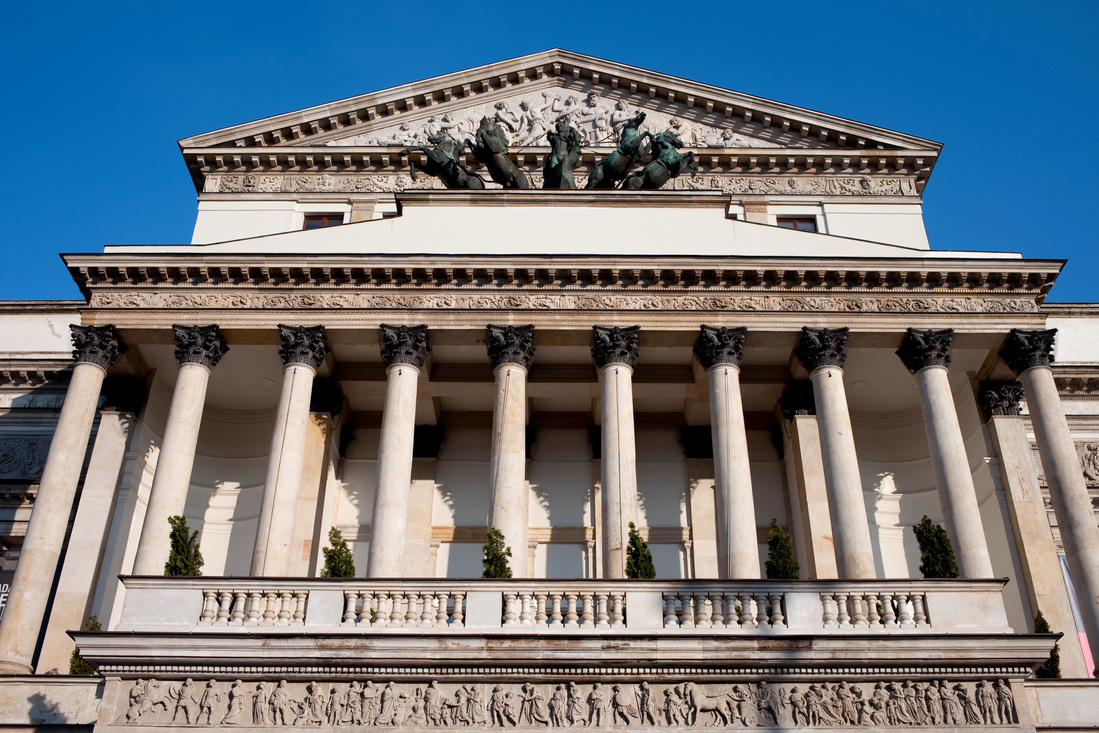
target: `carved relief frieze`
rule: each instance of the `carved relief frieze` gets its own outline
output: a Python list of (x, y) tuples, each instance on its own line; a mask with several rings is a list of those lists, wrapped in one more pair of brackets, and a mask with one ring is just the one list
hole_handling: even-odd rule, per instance
[(335, 726), (424, 728), (526, 728), (579, 727), (605, 729), (734, 726), (738, 728), (797, 727), (1009, 726), (1019, 723), (1012, 687), (1006, 679), (899, 681), (807, 681), (794, 684), (763, 681), (719, 684), (678, 681), (663, 683), (612, 681), (581, 684), (573, 681), (509, 683), (367, 682), (185, 680), (172, 682), (141, 678), (133, 682), (115, 712), (117, 725), (231, 727)]
[(1076, 451), (1081, 463), (1082, 471), (1086, 482), (1088, 486), (1099, 486), (1099, 442), (1085, 442), (1076, 444)]
[(41, 477), (51, 440), (50, 436), (23, 436), (0, 436), (0, 480), (35, 481)]
[(359, 290), (302, 292), (301, 287), (286, 293), (141, 291), (137, 292), (94, 292), (91, 298), (91, 307), (102, 309), (311, 309), (434, 310), (533, 310), (746, 311), (870, 313), (1034, 313), (1039, 309), (1033, 298), (971, 297), (928, 297), (729, 295), (590, 294), (500, 293), (487, 294), (442, 292), (426, 294), (370, 293)]

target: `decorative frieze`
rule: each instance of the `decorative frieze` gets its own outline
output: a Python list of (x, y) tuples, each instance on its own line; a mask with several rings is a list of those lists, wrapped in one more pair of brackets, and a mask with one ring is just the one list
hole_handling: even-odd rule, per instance
[(209, 369), (213, 369), (229, 349), (221, 335), (218, 325), (194, 326), (173, 325), (175, 339), (177, 346), (175, 353), (177, 359), (181, 365), (187, 363), (197, 363)]
[(746, 331), (745, 327), (732, 328), (716, 327), (700, 325), (700, 334), (694, 345), (693, 351), (703, 368), (708, 369), (717, 364), (724, 364), (739, 365), (743, 358), (743, 350)]
[(430, 353), (426, 325), (412, 326), (392, 326), (381, 323), (381, 351), (383, 359), (388, 366), (396, 364), (408, 364), (421, 369)]
[(280, 333), (281, 344), (279, 354), (285, 364), (300, 363), (316, 369), (324, 362), (329, 350), (325, 340), (323, 326), (306, 327), (302, 326), (288, 326), (280, 324), (278, 328)]
[(896, 353), (909, 371), (914, 373), (929, 366), (949, 367), (952, 357), (951, 353), (953, 329), (932, 329), (922, 330), (908, 327), (906, 336)]
[(845, 327), (836, 329), (803, 327), (801, 335), (794, 351), (795, 355), (806, 369), (811, 372), (822, 366), (832, 366), (843, 367), (847, 357), (846, 342), (849, 329)]
[(807, 727), (1010, 726), (1019, 722), (1011, 683), (1005, 679), (954, 681), (944, 679), (856, 681), (809, 680), (795, 683), (759, 681), (701, 684), (691, 680), (652, 680), (613, 679), (591, 683), (563, 680), (555, 682), (438, 682), (377, 681), (197, 680), (190, 678), (180, 681), (138, 680), (124, 683), (129, 689), (115, 711), (114, 724), (167, 727), (175, 725), (257, 727), (324, 726), (427, 728), (542, 728), (581, 727), (592, 729), (708, 727), (716, 725), (744, 728)]
[(495, 367), (505, 363), (516, 364), (528, 369), (533, 361), (535, 352), (534, 339), (534, 325), (516, 326), (502, 326), (489, 324), (486, 328), (486, 344), (491, 363)]
[(620, 363), (631, 367), (635, 366), (639, 353), (639, 326), (625, 327), (626, 328), (593, 326), (593, 337), (591, 349), (593, 359), (597, 367), (601, 368), (611, 363)]
[(1053, 349), (1057, 329), (1041, 330), (1034, 330), (1012, 329), (998, 356), (1016, 373), (1021, 373), (1027, 369), (1039, 366), (1051, 366), (1054, 360)]
[(41, 476), (48, 452), (51, 439), (50, 435), (35, 436), (13, 435), (0, 436), (0, 480), (27, 482), (37, 481)]
[(1016, 381), (993, 381), (985, 380), (980, 383), (978, 394), (979, 401), (986, 414), (990, 416), (1007, 415), (1021, 415), (1020, 401), (1023, 399), (1024, 393), (1022, 384)]
[(79, 362), (86, 362), (95, 364), (105, 369), (110, 368), (127, 349), (120, 339), (114, 326), (110, 325), (102, 326), (83, 326), (71, 324), (73, 348), (73, 358)]

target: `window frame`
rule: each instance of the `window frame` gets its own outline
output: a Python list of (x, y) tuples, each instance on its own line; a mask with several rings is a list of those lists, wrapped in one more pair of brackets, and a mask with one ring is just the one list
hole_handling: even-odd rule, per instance
[[(800, 216), (794, 215), (788, 216), (776, 216), (776, 226), (794, 231), (798, 231), (810, 233), (819, 233), (820, 231), (816, 216), (810, 215), (804, 215)], [(800, 227), (799, 224), (812, 224), (812, 229), (805, 229)], [(792, 226), (786, 225), (791, 223)]]
[[(311, 231), (343, 225), (345, 222), (343, 213), (327, 213), (320, 212), (316, 213), (305, 213), (301, 229), (303, 231)], [(312, 221), (321, 221), (320, 225), (311, 227), (308, 225)], [(330, 220), (339, 220), (331, 223)]]

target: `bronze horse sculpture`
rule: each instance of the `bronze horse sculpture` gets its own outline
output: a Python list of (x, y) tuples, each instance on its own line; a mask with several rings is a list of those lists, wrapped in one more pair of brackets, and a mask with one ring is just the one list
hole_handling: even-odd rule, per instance
[(617, 149), (612, 152), (601, 162), (592, 168), (585, 189), (613, 189), (619, 181), (626, 178), (631, 168), (644, 158), (648, 151), (642, 148), (642, 142), (647, 137), (653, 137), (648, 131), (639, 132), (640, 125), (644, 122), (646, 115), (644, 111), (639, 111), (636, 115), (625, 123)]
[(416, 180), (418, 170), (439, 178), (448, 189), (485, 189), (484, 181), (461, 165), (459, 161), (464, 145), (459, 143), (446, 132), (439, 132), (430, 136), (427, 141), (435, 147), (415, 146), (406, 148), (400, 152), (402, 156), (408, 155), (412, 152), (423, 152), (427, 158), (426, 163), (413, 161), (410, 166), (412, 181)]
[(623, 180), (622, 188), (629, 190), (653, 190), (661, 188), (665, 183), (681, 174), (685, 170), (690, 170), (693, 178), (697, 173), (698, 168), (694, 152), (681, 153), (676, 150), (684, 145), (682, 141), (671, 129), (650, 137), (652, 144), (652, 159), (645, 167), (632, 173)]
[(508, 152), (508, 139), (506, 134), (495, 121), (488, 117), (483, 117), (474, 138), (466, 141), (477, 160), (486, 166), (492, 179), (506, 189), (531, 189), (529, 177), (510, 158)]
[(580, 159), (581, 139), (580, 132), (563, 119), (556, 122), (555, 129), (547, 131), (547, 137), (552, 151), (545, 161), (544, 168), (543, 189), (577, 189), (573, 172)]

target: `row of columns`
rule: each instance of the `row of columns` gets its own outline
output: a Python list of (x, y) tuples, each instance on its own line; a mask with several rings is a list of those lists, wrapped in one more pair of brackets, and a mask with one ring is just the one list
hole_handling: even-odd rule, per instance
[[(56, 520), (71, 509), (104, 375), (125, 348), (112, 327), (73, 327), (76, 364), (48, 458), (0, 633), (0, 672), (28, 672), (65, 532), (65, 523)], [(1012, 331), (1000, 355), (1021, 377), (1092, 648), (1099, 646), (1099, 535), (1066, 420), (1050, 370), (1054, 331)], [(876, 572), (843, 378), (848, 329), (805, 328), (793, 352), (810, 374), (838, 575), (847, 578), (873, 578)], [(702, 326), (694, 351), (707, 373), (710, 394), (720, 578), (759, 578), (754, 507), (739, 378), (746, 329)], [(909, 329), (898, 355), (917, 379), (943, 516), (965, 577), (991, 577), (992, 569), (947, 373), (952, 331)], [(380, 441), (368, 577), (402, 576), (411, 477), (417, 382), (430, 352), (426, 326), (381, 326), (387, 382)], [(253, 556), (253, 576), (285, 576), (289, 560), (291, 528), (299, 491), (312, 381), (328, 352), (322, 327), (279, 326), (284, 373)], [(179, 371), (133, 570), (136, 575), (160, 575), (168, 556), (168, 517), (183, 513), (210, 372), (228, 349), (217, 326), (174, 326)], [(599, 370), (602, 399), (602, 522), (604, 578), (624, 576), (627, 526), (637, 518), (637, 485), (631, 376), (639, 353), (639, 327), (594, 327), (592, 356)], [(496, 381), (490, 478), (490, 524), (500, 529), (509, 545), (525, 549), (527, 528), (525, 462), (526, 378), (534, 353), (533, 326), (489, 326), (485, 335)]]

